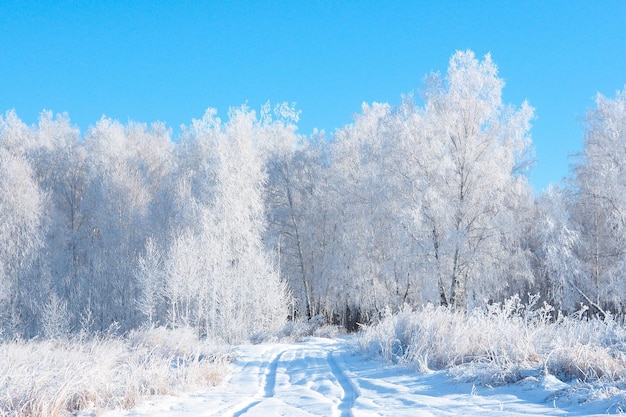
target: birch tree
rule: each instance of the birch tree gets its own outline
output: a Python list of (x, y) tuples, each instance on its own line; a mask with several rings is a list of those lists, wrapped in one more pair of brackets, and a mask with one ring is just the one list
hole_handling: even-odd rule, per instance
[(31, 167), (23, 157), (11, 153), (0, 146), (0, 330), (9, 335), (18, 335), (25, 320), (32, 319), (32, 314), (36, 312), (32, 303), (37, 301), (37, 297), (41, 295), (34, 291), (30, 291), (33, 277), (30, 273), (34, 262), (38, 256), (38, 250), (43, 246), (44, 226), (45, 197), (34, 180)]
[(620, 91), (613, 100), (598, 94), (596, 98), (596, 108), (589, 111), (585, 123), (586, 128), (583, 153), (575, 167), (573, 182), (575, 194), (573, 199), (572, 216), (580, 236), (580, 240), (576, 253), (584, 268), (583, 275), (577, 287), (585, 303), (590, 304), (597, 310), (601, 311), (608, 308), (624, 312), (625, 302), (622, 294), (626, 291), (624, 275), (626, 247), (626, 91)]
[(441, 299), (451, 306), (463, 309), (476, 302), (480, 303), (483, 297), (488, 298), (505, 289), (511, 281), (526, 280), (531, 278), (525, 255), (519, 244), (519, 234), (515, 229), (519, 222), (519, 215), (531, 206), (530, 193), (525, 178), (519, 171), (530, 146), (528, 133), (534, 110), (525, 102), (518, 111), (503, 104), (501, 94), (504, 83), (497, 75), (497, 69), (488, 54), (479, 62), (471, 51), (453, 54), (445, 79), (436, 74), (428, 79), (426, 93), (425, 122), (429, 139), (438, 144), (443, 152), (434, 178), (433, 201), (440, 205), (428, 209), (433, 215), (433, 235), (437, 240), (441, 268), (444, 272), (440, 276)]

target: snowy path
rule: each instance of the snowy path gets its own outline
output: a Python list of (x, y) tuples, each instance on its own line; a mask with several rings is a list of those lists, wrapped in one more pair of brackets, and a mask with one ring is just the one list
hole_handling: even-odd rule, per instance
[(607, 402), (579, 405), (577, 401), (559, 399), (558, 393), (565, 385), (554, 379), (537, 380), (494, 389), (455, 382), (444, 372), (421, 374), (403, 368), (386, 365), (350, 354), (349, 344), (343, 340), (313, 338), (301, 343), (243, 346), (237, 347), (231, 373), (220, 387), (177, 397), (154, 397), (129, 412), (109, 412), (106, 417), (151, 417), (274, 416), (459, 416), (576, 416), (605, 415), (611, 404)]

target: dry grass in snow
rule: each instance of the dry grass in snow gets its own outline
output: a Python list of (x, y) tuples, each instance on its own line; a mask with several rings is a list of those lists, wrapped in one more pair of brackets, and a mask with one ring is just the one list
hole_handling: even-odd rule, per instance
[(396, 314), (387, 314), (376, 324), (366, 327), (359, 337), (359, 344), (362, 351), (381, 356), (386, 360), (423, 370), (447, 368), (462, 380), (488, 384), (499, 384), (515, 382), (536, 371), (554, 375), (564, 380), (597, 381), (613, 383), (626, 380), (626, 330), (610, 317), (588, 320), (576, 316), (555, 318), (551, 306), (537, 307), (537, 297), (532, 297), (527, 305), (521, 303), (519, 298), (515, 297), (502, 304), (497, 304), (467, 313), (455, 311), (447, 308), (429, 306), (416, 311), (406, 309)]
[(96, 338), (85, 340), (42, 340), (6, 342), (0, 346), (0, 416), (23, 417), (51, 417), (68, 415), (79, 410), (91, 410), (133, 407), (142, 396), (173, 393), (184, 388), (213, 385), (221, 381), (226, 369), (227, 354), (206, 341), (199, 340), (192, 329), (169, 330), (157, 328), (133, 332), (125, 338)]

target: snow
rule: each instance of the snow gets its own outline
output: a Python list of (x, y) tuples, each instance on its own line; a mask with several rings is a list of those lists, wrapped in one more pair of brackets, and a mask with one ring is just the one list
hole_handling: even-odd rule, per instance
[(621, 395), (609, 395), (604, 400), (588, 401), (589, 393), (577, 394), (570, 385), (551, 375), (532, 375), (515, 384), (498, 387), (478, 386), (470, 383), (458, 382), (445, 371), (419, 372), (356, 355), (350, 338), (310, 338), (298, 343), (275, 343), (239, 346), (235, 348), (231, 372), (220, 386), (178, 396), (156, 396), (148, 399), (130, 411), (112, 411), (105, 413), (104, 417), (151, 417), (268, 416), (333, 416), (337, 417), (356, 416), (517, 416), (589, 416), (620, 412)]

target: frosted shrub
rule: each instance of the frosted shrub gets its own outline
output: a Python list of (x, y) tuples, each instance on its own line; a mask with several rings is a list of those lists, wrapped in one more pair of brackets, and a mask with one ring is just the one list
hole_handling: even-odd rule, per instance
[(67, 304), (63, 302), (54, 294), (53, 294), (50, 299), (49, 303), (44, 308), (45, 314), (42, 315), (43, 332), (46, 338), (53, 339), (67, 337), (71, 331), (70, 317), (67, 310)]
[(583, 320), (570, 318), (561, 321), (559, 326), (552, 326), (545, 335), (546, 353), (543, 358), (543, 363), (546, 371), (565, 378), (576, 378), (584, 381), (601, 379), (611, 381), (621, 381), (626, 380), (626, 330), (611, 317), (607, 316), (603, 319)]
[(66, 415), (80, 410), (122, 408), (132, 407), (141, 398), (148, 395), (172, 393), (189, 386), (214, 385), (220, 381), (224, 373), (227, 355), (210, 344), (200, 340), (187, 330), (148, 329), (134, 332), (126, 339), (116, 339), (21, 341), (8, 342), (0, 345), (0, 416), (24, 417), (28, 416), (51, 417)]
[(312, 318), (302, 317), (296, 320), (287, 322), (280, 333), (281, 337), (298, 341), (305, 337), (311, 336), (330, 337), (337, 333), (336, 327), (327, 325), (324, 316), (320, 314), (313, 317)]
[(582, 320), (578, 317), (554, 317), (553, 309), (549, 305), (538, 306), (538, 297), (531, 296), (528, 304), (523, 304), (518, 297), (467, 313), (430, 305), (416, 311), (406, 308), (393, 315), (387, 312), (379, 322), (364, 329), (359, 338), (360, 349), (364, 352), (381, 356), (386, 360), (425, 371), (432, 369), (448, 369), (460, 379), (489, 384), (514, 382), (533, 372), (541, 371), (553, 374), (565, 379), (578, 379), (582, 381), (605, 380), (614, 381), (626, 379), (626, 331), (610, 317), (604, 319)]
[(611, 381), (620, 380), (624, 380), (626, 376), (626, 370), (624, 358), (624, 352), (620, 352), (617, 356), (610, 348), (592, 344), (578, 344), (560, 349), (555, 349), (548, 357), (545, 362), (546, 370), (551, 373), (568, 378), (574, 378), (585, 381), (591, 380), (604, 379)]

